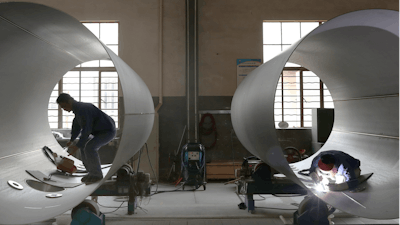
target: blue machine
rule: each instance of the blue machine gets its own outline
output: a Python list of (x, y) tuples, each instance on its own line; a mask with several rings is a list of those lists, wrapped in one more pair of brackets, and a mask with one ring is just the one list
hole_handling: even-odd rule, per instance
[(187, 186), (195, 186), (195, 189), (198, 189), (202, 185), (205, 191), (206, 189), (205, 174), (206, 170), (205, 161), (205, 148), (202, 144), (198, 143), (189, 143), (184, 145), (182, 149), (181, 158), (182, 162), (181, 163), (181, 170), (183, 181), (183, 190), (187, 184)]

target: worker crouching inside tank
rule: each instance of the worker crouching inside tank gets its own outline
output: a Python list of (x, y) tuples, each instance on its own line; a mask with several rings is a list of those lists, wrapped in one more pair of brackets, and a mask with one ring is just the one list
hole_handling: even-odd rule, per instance
[(348, 189), (353, 192), (361, 190), (357, 188), (359, 183), (358, 178), (361, 172), (360, 167), (360, 161), (345, 153), (341, 151), (332, 150), (322, 152), (315, 157), (312, 162), (310, 169), (310, 175), (311, 177), (317, 185), (317, 187), (321, 187), (322, 190), (339, 191), (346, 190)]

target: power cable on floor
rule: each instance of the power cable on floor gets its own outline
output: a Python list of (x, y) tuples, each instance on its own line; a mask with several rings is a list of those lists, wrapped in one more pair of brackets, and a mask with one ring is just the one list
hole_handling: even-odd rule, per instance
[[(118, 206), (120, 207), (116, 206), (105, 206), (101, 204), (97, 201), (97, 204), (102, 207), (105, 208), (119, 208), (117, 209), (121, 208), (125, 208), (129, 206)], [(123, 201), (121, 205), (126, 202), (128, 201)]]
[(259, 196), (263, 199), (252, 199), (255, 201), (262, 201), (266, 200), (266, 198), (262, 196), (259, 194)]
[(109, 214), (115, 212), (121, 208), (122, 208), (122, 205), (126, 202), (122, 202), (120, 206), (115, 210), (110, 212), (106, 212), (102, 214)]
[(231, 133), (231, 144), (232, 156), (233, 168), (234, 172), (233, 170), (234, 174), (233, 172), (234, 176), (236, 171), (235, 170), (234, 152), (233, 143), (233, 136), (232, 138), (233, 134), (233, 130), (234, 131), (232, 128)]
[(148, 148), (147, 143), (145, 143), (147, 154), (151, 169), (153, 173), (155, 178), (156, 178), (156, 189), (155, 194), (158, 193), (158, 185), (159, 181), (158, 183), (158, 178), (154, 170), (150, 159), (149, 156)]
[(143, 147), (142, 147), (139, 152), (138, 163), (136, 172), (139, 172), (139, 167), (141, 158), (141, 154), (143, 149)]
[(143, 211), (143, 212), (147, 214), (148, 210), (145, 209), (139, 206), (136, 207), (140, 209)]

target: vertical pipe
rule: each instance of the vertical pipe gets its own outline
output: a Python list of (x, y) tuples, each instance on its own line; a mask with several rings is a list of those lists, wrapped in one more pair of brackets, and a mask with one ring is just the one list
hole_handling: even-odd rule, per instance
[(282, 104), (281, 102), (282, 108), (281, 110), (282, 114), (282, 120), (280, 121), (284, 121), (284, 78), (283, 73), (282, 71), (281, 78), (281, 98)]
[(79, 71), (79, 101), (81, 102), (82, 101), (81, 98), (82, 92), (81, 94), (82, 82), (82, 78), (81, 80), (82, 76), (82, 73), (81, 75), (82, 71)]
[(99, 72), (98, 87), (98, 108), (101, 109), (101, 76), (102, 72), (100, 70)]
[(197, 54), (198, 44), (197, 39), (198, 41), (198, 32), (197, 34), (198, 25), (197, 27), (198, 21), (198, 7), (197, 0), (194, 0), (194, 47), (193, 45), (194, 51), (194, 72), (194, 122), (194, 139), (197, 144), (198, 140), (198, 100), (198, 70), (197, 65), (198, 59)]
[(304, 71), (300, 70), (300, 116), (301, 122), (300, 127), (304, 127), (304, 103), (303, 98), (304, 100), (303, 87), (304, 89), (303, 84), (303, 72)]
[(197, 0), (187, 0), (186, 3), (186, 54), (187, 57), (186, 59), (187, 75), (186, 73), (187, 81), (187, 112), (188, 142), (197, 142), (198, 138), (197, 137), (197, 98), (198, 89), (197, 74), (197, 17)]
[(190, 142), (190, 132), (191, 128), (190, 121), (190, 93), (189, 89), (190, 85), (190, 81), (189, 77), (190, 71), (189, 73), (190, 69), (189, 63), (190, 65), (189, 46), (190, 46), (189, 41), (189, 16), (189, 10), (190, 0), (186, 0), (186, 80), (187, 82), (186, 87), (187, 107), (187, 142)]
[[(63, 111), (59, 105), (58, 108), (58, 128), (61, 129), (62, 129), (63, 117)], [(58, 84), (58, 94), (60, 95), (63, 91), (63, 79), (61, 79)]]
[(159, 0), (159, 91), (158, 89), (159, 95), (159, 102), (155, 109), (156, 113), (160, 109), (163, 103), (163, 0)]
[(324, 89), (322, 80), (320, 80), (320, 108), (324, 108)]

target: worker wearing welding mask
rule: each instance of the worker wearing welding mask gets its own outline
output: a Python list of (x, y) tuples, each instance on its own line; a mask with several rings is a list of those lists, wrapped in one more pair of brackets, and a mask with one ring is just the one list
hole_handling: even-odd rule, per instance
[(317, 183), (321, 183), (327, 187), (331, 190), (335, 191), (339, 191), (348, 189), (353, 190), (358, 186), (358, 178), (361, 172), (360, 167), (360, 161), (345, 153), (341, 151), (332, 150), (322, 152), (313, 159), (312, 164), (310, 168), (310, 175), (313, 180)]
[[(71, 134), (71, 138), (67, 145), (69, 148), (68, 153), (73, 154), (80, 149), (82, 161), (88, 173), (88, 174), (81, 179), (81, 181), (87, 184), (99, 181), (103, 178), (100, 159), (97, 151), (103, 146), (113, 140), (116, 134), (116, 129), (114, 120), (91, 103), (86, 103), (75, 101), (69, 94), (63, 93), (56, 99), (61, 108), (68, 112), (72, 111), (75, 115), (72, 125)], [(80, 135), (79, 141), (74, 145), (71, 143)], [(93, 134), (93, 138), (89, 140), (89, 135)]]

